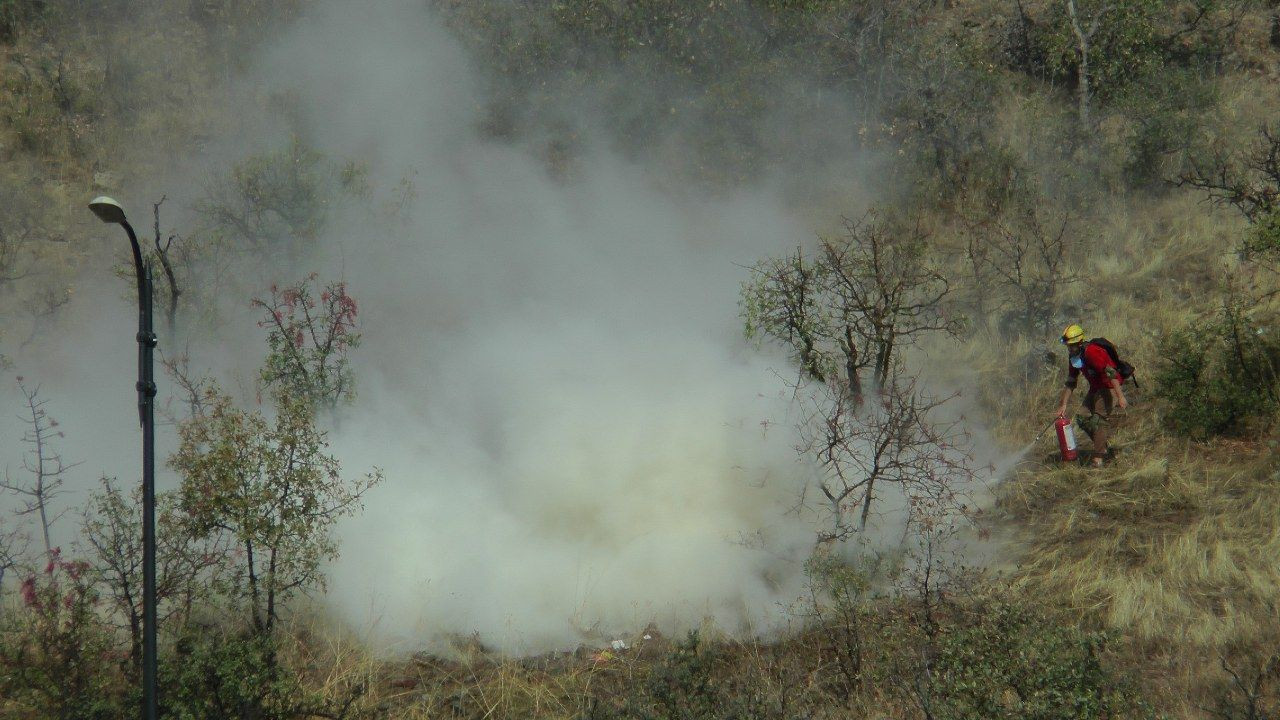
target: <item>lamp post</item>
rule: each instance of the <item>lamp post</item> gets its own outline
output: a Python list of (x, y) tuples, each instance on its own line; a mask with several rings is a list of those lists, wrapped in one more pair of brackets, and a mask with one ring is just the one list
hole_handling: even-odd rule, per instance
[(140, 422), (143, 432), (143, 657), (142, 665), (143, 685), (143, 720), (157, 720), (156, 670), (157, 666), (156, 639), (156, 569), (154, 466), (154, 397), (156, 393), (153, 372), (153, 350), (157, 343), (152, 324), (152, 272), (150, 262), (144, 262), (136, 234), (126, 218), (123, 208), (113, 198), (102, 196), (91, 201), (89, 207), (103, 222), (120, 225), (125, 229), (132, 247), (139, 299), (138, 356), (138, 379), (136, 385)]

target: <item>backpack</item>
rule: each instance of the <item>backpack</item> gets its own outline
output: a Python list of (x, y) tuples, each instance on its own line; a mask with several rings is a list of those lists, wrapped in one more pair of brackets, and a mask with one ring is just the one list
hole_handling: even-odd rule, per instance
[(1135, 369), (1132, 365), (1124, 361), (1119, 357), (1118, 350), (1112, 342), (1103, 337), (1099, 337), (1088, 340), (1088, 344), (1095, 344), (1105, 349), (1117, 368), (1118, 373), (1124, 380), (1128, 380), (1132, 379), (1135, 387), (1140, 387), (1134, 375)]

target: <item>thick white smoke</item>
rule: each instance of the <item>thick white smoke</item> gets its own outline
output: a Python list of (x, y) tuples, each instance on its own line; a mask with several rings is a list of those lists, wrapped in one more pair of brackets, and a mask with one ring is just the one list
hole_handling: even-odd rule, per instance
[[(296, 101), (311, 143), (329, 155), (366, 160), (373, 184), (385, 187), (411, 177), (416, 197), (392, 229), (340, 221), (332, 245), (366, 321), (357, 367), (361, 395), (334, 438), (348, 470), (381, 465), (388, 480), (370, 495), (365, 513), (342, 528), (343, 559), (332, 568), (330, 597), (350, 621), (409, 643), (474, 631), (506, 650), (531, 650), (574, 644), (588, 631), (634, 631), (654, 619), (671, 631), (711, 618), (730, 630), (749, 622), (766, 628), (799, 589), (801, 563), (813, 535), (788, 511), (804, 480), (784, 424), (786, 403), (768, 364), (742, 342), (736, 303), (744, 266), (804, 235), (804, 228), (769, 193), (753, 192), (716, 200), (674, 196), (645, 169), (599, 151), (587, 153), (567, 179), (554, 179), (534, 152), (481, 138), (481, 87), (459, 46), (414, 2), (334, 7), (283, 38), (264, 61), (263, 90), (284, 93)], [(762, 420), (783, 421), (766, 432)]]
[[(393, 213), (345, 204), (332, 206), (320, 250), (302, 266), (277, 267), (278, 281), (289, 282), (317, 269), (325, 280), (342, 276), (361, 306), (363, 345), (353, 354), (359, 396), (332, 433), (335, 450), (350, 475), (380, 466), (387, 480), (368, 495), (366, 510), (340, 527), (341, 558), (331, 569), (327, 601), (347, 621), (398, 647), (419, 647), (447, 636), (479, 633), (485, 642), (513, 652), (536, 651), (638, 630), (653, 620), (672, 633), (710, 619), (727, 630), (764, 631), (787, 617), (784, 608), (802, 589), (802, 565), (815, 537), (810, 521), (791, 512), (811, 472), (796, 457), (789, 400), (775, 371), (787, 363), (745, 346), (736, 301), (748, 264), (791, 248), (812, 231), (766, 178), (746, 189), (712, 198), (684, 190), (653, 167), (623, 160), (586, 129), (569, 173), (555, 176), (537, 150), (483, 135), (484, 84), (463, 50), (418, 1), (388, 0), (376, 3), (332, 2), (271, 43), (255, 64), (242, 98), (285, 97), (290, 130), (328, 157), (358, 160), (380, 193), (396, 187), (406, 202)], [(62, 400), (72, 459), (91, 459), (78, 480), (83, 489), (100, 473), (136, 478), (136, 426), (129, 425), (133, 389), (119, 378), (131, 365), (131, 314), (118, 285), (104, 285), (74, 307), (63, 333), (76, 343), (48, 340), (48, 359), (18, 357), (59, 381), (48, 389)], [(229, 316), (217, 347), (193, 343), (193, 367), (251, 378), (266, 346), (251, 318)], [(263, 111), (246, 115), (244, 138), (220, 138), (214, 144), (225, 163), (288, 137)], [(161, 433), (161, 460), (172, 444), (171, 433)], [(3, 448), (13, 464), (18, 456), (11, 442)]]

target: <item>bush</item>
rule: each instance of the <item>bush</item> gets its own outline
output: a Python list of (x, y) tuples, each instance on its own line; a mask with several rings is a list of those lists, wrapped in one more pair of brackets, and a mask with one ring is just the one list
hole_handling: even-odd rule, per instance
[(716, 656), (714, 649), (701, 644), (698, 632), (691, 632), (684, 643), (676, 647), (648, 679), (647, 692), (656, 711), (656, 717), (684, 720), (708, 720), (721, 717), (718, 711), (721, 705), (721, 699), (712, 679)]
[(1264, 213), (1259, 214), (1255, 222), (1248, 229), (1241, 249), (1243, 255), (1250, 259), (1270, 262), (1280, 255), (1280, 210), (1271, 210)]
[(1058, 625), (1020, 606), (998, 603), (985, 609), (975, 622), (940, 637), (937, 658), (927, 681), (917, 683), (917, 696), (927, 713), (938, 720), (1062, 719), (1083, 720), (1093, 718), (1150, 717), (1151, 713), (1129, 684), (1115, 677), (1100, 658), (1105, 642), (1105, 636)]
[(583, 720), (769, 720), (794, 717), (784, 711), (785, 702), (765, 688), (765, 681), (757, 667), (735, 664), (729, 646), (705, 642), (695, 630), (655, 665), (645, 680), (629, 683), (624, 697), (606, 700), (596, 695), (583, 716)]
[(1276, 364), (1280, 357), (1280, 343), (1246, 318), (1240, 308), (1228, 307), (1217, 321), (1192, 325), (1168, 334), (1161, 342), (1161, 356), (1165, 359), (1155, 376), (1155, 392), (1166, 404), (1165, 417), (1169, 426), (1178, 434), (1198, 439), (1219, 435), (1238, 435), (1246, 432), (1255, 424), (1269, 422), (1277, 407)]
[(1132, 89), (1126, 100), (1126, 114), (1133, 119), (1133, 130), (1128, 139), (1128, 156), (1124, 170), (1127, 181), (1133, 186), (1160, 187), (1172, 176), (1178, 175), (1197, 159), (1196, 153), (1203, 150), (1199, 145), (1204, 118), (1213, 112), (1219, 100), (1217, 86), (1194, 71), (1170, 69)]
[(124, 701), (119, 670), (125, 656), (114, 649), (111, 636), (96, 614), (97, 597), (93, 590), (90, 568), (85, 562), (63, 560), (55, 549), (42, 571), (24, 578), (20, 590), (21, 612), (9, 620), (8, 626), (0, 630), (0, 696), (9, 702), (4, 709), (18, 714), (5, 717), (51, 717), (66, 720), (94, 720), (121, 717)]
[(267, 720), (310, 716), (323, 704), (305, 690), (296, 676), (277, 662), (277, 648), (273, 638), (248, 634), (238, 635), (199, 629), (178, 639), (171, 651), (163, 654), (164, 662), (160, 669), (162, 716), (176, 720), (200, 720), (206, 718), (256, 718)]
[(0, 43), (11, 44), (21, 35), (23, 30), (42, 19), (48, 10), (46, 0), (0, 0)]
[[(1077, 0), (1077, 19), (1083, 32), (1089, 33), (1088, 72), (1092, 95), (1104, 103), (1113, 98), (1130, 83), (1145, 76), (1165, 62), (1163, 40), (1157, 33), (1157, 22), (1162, 10), (1160, 0), (1123, 0), (1106, 4), (1097, 0)], [(1077, 89), (1081, 67), (1079, 42), (1065, 3), (1054, 2), (1042, 18), (1034, 19), (1024, 15), (1021, 23), (1016, 23), (1006, 50), (1010, 63), (1014, 68), (1066, 88)]]
[(93, 69), (64, 52), (54, 55), (29, 56), (18, 53), (9, 54), (0, 73), (0, 122), (13, 129), (19, 147), (47, 159), (57, 160), (82, 156), (89, 145), (88, 140), (102, 101)]

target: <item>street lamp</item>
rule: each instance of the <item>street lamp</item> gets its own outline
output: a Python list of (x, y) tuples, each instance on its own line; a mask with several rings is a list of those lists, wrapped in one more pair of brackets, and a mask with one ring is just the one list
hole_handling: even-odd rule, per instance
[(127, 233), (132, 247), (139, 298), (139, 328), (136, 337), (138, 345), (138, 380), (136, 384), (140, 422), (143, 430), (143, 623), (143, 720), (157, 720), (156, 672), (157, 664), (156, 641), (156, 566), (154, 467), (154, 397), (156, 393), (153, 372), (153, 350), (157, 343), (152, 324), (152, 274), (150, 262), (144, 262), (136, 234), (128, 222), (123, 208), (113, 198), (102, 196), (91, 201), (89, 207), (103, 222), (121, 225)]

